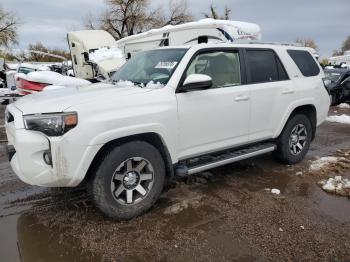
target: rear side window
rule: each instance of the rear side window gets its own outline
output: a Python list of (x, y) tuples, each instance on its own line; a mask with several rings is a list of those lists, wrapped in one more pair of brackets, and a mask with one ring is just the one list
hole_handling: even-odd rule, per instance
[(312, 56), (308, 51), (300, 50), (287, 50), (287, 51), (290, 56), (294, 61), (304, 76), (309, 77), (318, 75), (320, 72), (320, 70), (316, 62)]
[(246, 49), (246, 57), (248, 65), (248, 68), (250, 72), (250, 83), (261, 83), (277, 81), (288, 80), (288, 77), (279, 59), (272, 50), (252, 50)]

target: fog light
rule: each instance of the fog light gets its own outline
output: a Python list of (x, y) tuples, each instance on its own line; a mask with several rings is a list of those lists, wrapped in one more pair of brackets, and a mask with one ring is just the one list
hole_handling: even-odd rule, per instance
[(49, 151), (45, 151), (43, 154), (43, 158), (45, 163), (48, 165), (52, 166), (52, 161), (51, 152)]

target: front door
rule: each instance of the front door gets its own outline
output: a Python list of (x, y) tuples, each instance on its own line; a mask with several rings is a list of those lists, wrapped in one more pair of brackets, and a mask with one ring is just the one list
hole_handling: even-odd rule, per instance
[(180, 93), (177, 94), (179, 129), (179, 158), (183, 159), (205, 153), (243, 144), (248, 141), (249, 131), (250, 99), (250, 91), (247, 85), (243, 85), (244, 81), (242, 75), (240, 54), (238, 50), (217, 50), (198, 53), (195, 55), (186, 72), (186, 76), (193, 74), (205, 74), (212, 78), (213, 84), (210, 89)]

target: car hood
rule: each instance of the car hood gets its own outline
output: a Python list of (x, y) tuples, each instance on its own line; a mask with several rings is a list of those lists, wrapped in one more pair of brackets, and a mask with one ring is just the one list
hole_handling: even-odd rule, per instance
[(127, 86), (125, 87), (116, 86), (112, 84), (108, 84), (98, 83), (83, 87), (70, 87), (59, 89), (40, 92), (22, 97), (13, 104), (25, 115), (30, 114), (45, 113), (62, 112), (70, 107), (81, 104), (112, 99), (119, 99), (127, 96), (139, 94), (152, 91), (151, 89)]

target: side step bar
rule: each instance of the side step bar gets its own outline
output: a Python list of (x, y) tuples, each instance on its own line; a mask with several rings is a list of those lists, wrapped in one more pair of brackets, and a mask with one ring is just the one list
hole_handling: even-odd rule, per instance
[[(221, 155), (217, 155), (212, 157), (208, 156), (205, 156), (207, 161), (197, 161), (203, 163), (191, 165), (181, 164), (175, 169), (175, 174), (181, 177), (190, 175), (208, 170), (213, 168), (232, 163), (264, 154), (274, 151), (276, 148), (275, 144), (270, 143), (268, 144), (264, 144), (257, 146), (249, 148), (239, 150), (223, 152)], [(211, 160), (208, 161), (208, 158), (211, 158)]]

